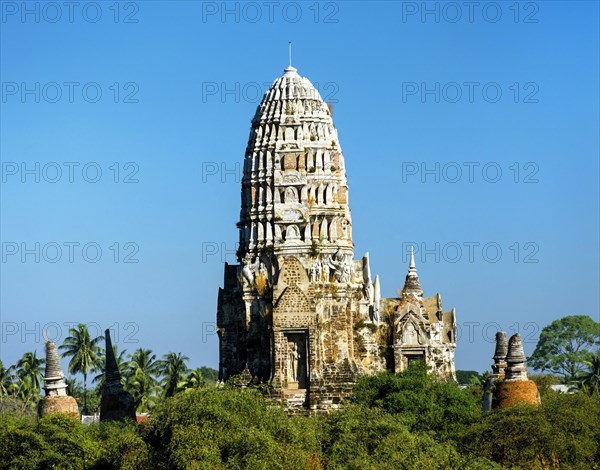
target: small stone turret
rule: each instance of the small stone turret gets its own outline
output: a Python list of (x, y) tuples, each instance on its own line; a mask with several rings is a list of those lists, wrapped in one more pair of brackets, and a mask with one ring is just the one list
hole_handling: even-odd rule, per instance
[(133, 398), (129, 392), (125, 391), (121, 382), (121, 375), (115, 358), (110, 335), (110, 329), (105, 330), (105, 352), (106, 356), (105, 363), (105, 384), (101, 399), (100, 410), (100, 421), (130, 419), (136, 421), (136, 412)]
[(44, 377), (44, 385), (45, 397), (38, 403), (38, 415), (41, 417), (53, 413), (60, 413), (65, 414), (79, 420), (79, 410), (75, 398), (68, 396), (66, 391), (67, 387), (64, 379), (65, 377), (60, 365), (60, 361), (56, 344), (52, 341), (46, 338), (45, 348), (46, 356), (46, 365)]
[(504, 380), (498, 382), (494, 393), (494, 397), (498, 407), (503, 408), (512, 406), (516, 404), (523, 403), (538, 405), (540, 402), (540, 396), (536, 384), (527, 378), (527, 370), (525, 366), (526, 359), (520, 335), (517, 333), (510, 338), (506, 359), (507, 365)]

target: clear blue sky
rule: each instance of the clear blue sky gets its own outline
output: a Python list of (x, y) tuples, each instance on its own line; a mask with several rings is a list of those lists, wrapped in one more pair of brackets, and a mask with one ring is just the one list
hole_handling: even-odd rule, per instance
[(327, 100), (335, 101), (334, 118), (346, 160), (356, 257), (370, 251), (372, 272), (380, 274), (383, 296), (394, 296), (405, 280), (407, 242), (417, 243), (417, 268), (427, 296), (440, 292), (446, 309), (456, 306), (460, 332), (456, 368), (486, 370), (491, 362), (493, 335), (498, 327), (524, 335), (526, 354), (532, 352), (540, 328), (567, 314), (587, 314), (599, 321), (599, 14), (597, 2), (498, 3), (484, 8), (431, 2), (424, 17), (421, 2), (276, 2), (226, 3), (231, 12), (223, 16), (222, 2), (142, 2), (132, 3), (76, 4), (73, 11), (60, 2), (61, 10), (33, 1), (24, 17), (20, 2), (2, 2), (1, 43), (2, 112), (0, 145), (2, 164), (1, 233), (1, 359), (8, 365), (32, 348), (43, 354), (42, 326), (61, 341), (66, 333), (65, 323), (85, 322), (118, 330), (118, 348), (149, 347), (159, 354), (179, 350), (190, 357), (190, 366), (218, 366), (218, 353), (214, 325), (218, 289), (223, 279), (222, 255), (233, 264), (236, 240), (240, 201), (239, 175), (258, 92), (280, 75), (288, 60), (287, 43), (293, 41), (293, 64), (316, 85)]

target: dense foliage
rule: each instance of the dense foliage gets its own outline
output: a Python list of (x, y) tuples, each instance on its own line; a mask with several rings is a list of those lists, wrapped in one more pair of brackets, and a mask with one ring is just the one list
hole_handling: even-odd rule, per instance
[(529, 365), (544, 372), (549, 371), (562, 376), (569, 382), (576, 381), (589, 365), (600, 342), (600, 323), (594, 321), (591, 317), (583, 315), (570, 315), (553, 322), (542, 329), (536, 348), (528, 361)]
[[(168, 352), (159, 360), (151, 349), (138, 348), (130, 356), (126, 350), (119, 351), (113, 345), (113, 351), (117, 365), (120, 370), (124, 387), (133, 396), (138, 412), (148, 412), (162, 400), (182, 391), (216, 384), (218, 371), (205, 367), (190, 370), (187, 365), (189, 358), (181, 353)], [(85, 324), (78, 324), (76, 328), (71, 328), (68, 336), (58, 348), (63, 351), (62, 357), (69, 359), (67, 371), (71, 374), (81, 374), (83, 378), (82, 384), (72, 376), (66, 379), (68, 394), (75, 397), (83, 414), (99, 413), (100, 399), (104, 384), (105, 352), (100, 344), (104, 337), (100, 336), (92, 338)], [(22, 412), (34, 410), (41, 396), (41, 390), (45, 360), (37, 357), (36, 352), (26, 352), (16, 364), (6, 367), (0, 359), (0, 399), (12, 398), (11, 405)], [(88, 392), (88, 378), (91, 371), (96, 373), (92, 380), (95, 385), (92, 394)]]
[(150, 420), (141, 424), (101, 423), (86, 426), (58, 415), (37, 420), (33, 415), (23, 415), (10, 406), (0, 407), (0, 467), (32, 469), (53, 468), (110, 468), (311, 469), (417, 469), (432, 468), (455, 469), (536, 468), (587, 469), (600, 468), (600, 399), (585, 393), (560, 394), (545, 390), (541, 407), (527, 406), (482, 413), (479, 401), (469, 389), (438, 381), (418, 367), (397, 375), (383, 374), (364, 378), (357, 384), (352, 403), (342, 410), (319, 416), (289, 416), (262, 396), (258, 390), (229, 387), (195, 387), (161, 401), (153, 411)]
[[(5, 368), (0, 361), (0, 468), (37, 469), (133, 469), (144, 468), (171, 469), (470, 469), (518, 468), (531, 469), (600, 469), (600, 357), (585, 330), (579, 339), (571, 330), (581, 322), (572, 318), (552, 327), (564, 341), (573, 341), (567, 350), (586, 351), (570, 371), (571, 394), (555, 393), (551, 387), (562, 380), (555, 375), (532, 375), (542, 397), (542, 406), (523, 406), (483, 413), (481, 409), (484, 376), (468, 370), (461, 374), (461, 385), (437, 380), (418, 364), (399, 374), (384, 373), (359, 379), (350, 402), (341, 410), (317, 416), (289, 416), (261, 394), (264, 389), (244, 389), (234, 385), (216, 386), (216, 371), (206, 368), (188, 370), (186, 355), (170, 353), (158, 360), (150, 349), (139, 348), (130, 356), (114, 350), (127, 389), (134, 395), (139, 411), (151, 410), (149, 420), (142, 423), (96, 423), (89, 426), (59, 415), (37, 419), (34, 410), (39, 398), (43, 360), (28, 352), (15, 365)], [(80, 324), (66, 343), (71, 371), (83, 374), (85, 385), (88, 373), (102, 368), (106, 356)], [(102, 373), (93, 378), (97, 390), (86, 397), (89, 410), (97, 410), (99, 394), (104, 385)], [(85, 398), (84, 386), (70, 378), (67, 390), (83, 405)], [(537, 350), (550, 350), (552, 335), (541, 335)], [(547, 364), (540, 368), (555, 370), (551, 357)]]

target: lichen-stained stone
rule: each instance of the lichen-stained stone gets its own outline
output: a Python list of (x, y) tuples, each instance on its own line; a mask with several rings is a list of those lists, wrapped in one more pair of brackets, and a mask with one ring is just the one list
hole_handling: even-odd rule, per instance
[(239, 228), (238, 265), (225, 264), (224, 285), (218, 294), (217, 325), (220, 352), (219, 379), (225, 381), (234, 376), (245, 376), (244, 383), (269, 383), (272, 387), (272, 397), (291, 410), (327, 411), (343, 405), (359, 376), (388, 369), (400, 371), (412, 360), (426, 360), (434, 373), (453, 379), (456, 326), (454, 310), (443, 312), (439, 295), (423, 299), (413, 256), (401, 298), (395, 299), (382, 298), (379, 277), (371, 278), (368, 253), (355, 261), (345, 160), (330, 109), (311, 82), (290, 65), (266, 92), (253, 118), (244, 161)]

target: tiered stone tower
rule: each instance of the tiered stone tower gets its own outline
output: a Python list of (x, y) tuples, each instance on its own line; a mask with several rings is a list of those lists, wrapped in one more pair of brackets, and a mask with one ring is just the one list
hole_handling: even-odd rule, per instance
[[(431, 302), (409, 286), (405, 289), (411, 298), (415, 317), (415, 344), (411, 352), (401, 353), (402, 338), (394, 329), (403, 312), (391, 316), (381, 310), (383, 303), (394, 310), (399, 299), (381, 299), (378, 277), (371, 279), (368, 253), (354, 261), (351, 220), (344, 158), (329, 108), (309, 80), (300, 76), (290, 65), (266, 93), (254, 116), (245, 157), (239, 230), (238, 265), (225, 265), (224, 288), (219, 291), (217, 322), (220, 345), (220, 380), (241, 374), (242, 380), (273, 385), (274, 395), (289, 407), (303, 405), (317, 410), (334, 408), (349, 394), (358, 374), (393, 368), (400, 371), (406, 364), (406, 357), (427, 360), (434, 356), (432, 344), (442, 343), (442, 333), (452, 330), (446, 342), (452, 354), (441, 353), (440, 360), (450, 360), (452, 364), (435, 368), (453, 376), (454, 318), (444, 327), (444, 320), (438, 295), (430, 319)], [(416, 273), (413, 259), (409, 275), (412, 280)]]
[(46, 362), (44, 378), (44, 385), (45, 397), (38, 403), (38, 414), (40, 417), (55, 413), (65, 414), (79, 421), (79, 412), (78, 405), (74, 397), (67, 395), (67, 386), (65, 382), (65, 377), (60, 364), (56, 343), (46, 338), (45, 348), (46, 356)]

